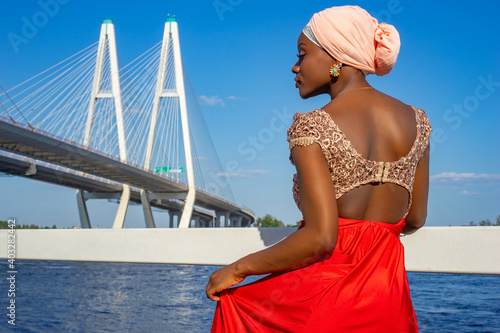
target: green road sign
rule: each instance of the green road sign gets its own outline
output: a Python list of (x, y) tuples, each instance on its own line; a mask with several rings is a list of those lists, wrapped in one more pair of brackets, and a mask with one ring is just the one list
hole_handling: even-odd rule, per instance
[(184, 168), (182, 167), (156, 167), (155, 169), (155, 173), (180, 173), (184, 172)]

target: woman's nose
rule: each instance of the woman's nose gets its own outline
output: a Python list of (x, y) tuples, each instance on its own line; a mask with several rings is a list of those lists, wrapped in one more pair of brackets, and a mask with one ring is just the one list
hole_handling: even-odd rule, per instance
[(294, 66), (293, 66), (291, 70), (292, 70), (292, 73), (296, 74), (298, 73), (300, 69), (299, 62), (297, 61)]

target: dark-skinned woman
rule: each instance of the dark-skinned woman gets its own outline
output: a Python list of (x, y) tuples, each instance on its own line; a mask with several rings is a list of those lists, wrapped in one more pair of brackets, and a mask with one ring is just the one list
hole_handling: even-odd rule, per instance
[[(329, 94), (332, 100), (323, 107), (304, 113), (296, 113), (287, 134), (291, 153), (289, 158), (298, 171), (293, 179), (293, 196), (304, 217), (300, 228), (284, 240), (266, 249), (249, 255), (212, 273), (205, 294), (218, 303), (211, 332), (382, 332), (387, 333), (418, 332), (417, 322), (410, 296), (405, 268), (403, 247), (399, 239), (401, 233), (410, 234), (424, 225), (427, 213), (429, 173), (429, 136), (432, 130), (425, 112), (380, 92), (370, 86), (365, 77), (370, 74), (387, 75), (396, 63), (400, 45), (399, 34), (393, 26), (378, 22), (363, 9), (354, 6), (331, 7), (314, 15), (298, 38), (298, 60), (292, 69), (300, 97), (309, 98), (322, 94)], [(239, 287), (232, 287), (248, 276), (272, 273), (253, 283)]]

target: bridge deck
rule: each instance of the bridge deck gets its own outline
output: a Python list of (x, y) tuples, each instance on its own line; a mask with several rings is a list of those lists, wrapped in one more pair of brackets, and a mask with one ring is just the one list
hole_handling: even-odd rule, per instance
[[(187, 191), (187, 185), (145, 169), (139, 166), (119, 160), (119, 159), (85, 147), (79, 144), (62, 139), (39, 130), (33, 129), (21, 124), (13, 124), (2, 117), (0, 121), (0, 149), (39, 160), (69, 168), (119, 183), (127, 184), (138, 189), (142, 189), (156, 193), (182, 193)], [(254, 217), (252, 213), (235, 204), (209, 194), (197, 189), (195, 205), (212, 210), (228, 211), (240, 214), (253, 221)]]
[[(118, 193), (122, 191), (122, 184), (99, 177), (50, 164), (36, 161), (36, 172), (33, 174), (26, 174), (26, 170), (28, 170), (32, 164), (29, 158), (19, 156), (12, 153), (6, 153), (0, 150), (0, 172), (63, 186), (95, 193), (107, 194)], [(152, 201), (151, 206), (163, 209), (170, 210), (182, 211), (184, 204), (181, 200), (167, 200), (163, 199), (160, 201)], [(211, 220), (215, 215), (205, 210), (194, 207), (193, 216), (199, 216), (205, 219)], [(132, 187), (130, 201), (137, 203), (141, 203), (140, 190)]]

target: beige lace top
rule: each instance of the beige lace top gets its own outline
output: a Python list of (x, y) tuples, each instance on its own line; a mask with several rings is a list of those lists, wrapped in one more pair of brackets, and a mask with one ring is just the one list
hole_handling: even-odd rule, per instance
[[(409, 204), (405, 216), (407, 215), (411, 205), (413, 184), (416, 170), (419, 161), (429, 143), (429, 137), (432, 130), (429, 120), (423, 110), (412, 107), (415, 113), (417, 128), (417, 134), (415, 142), (407, 155), (393, 162), (385, 162), (368, 160), (361, 156), (355, 149), (327, 112), (321, 109), (316, 109), (307, 113), (296, 113), (293, 118), (293, 122), (287, 132), (287, 139), (291, 151), (296, 145), (303, 146), (318, 143), (328, 163), (332, 179), (336, 192), (336, 199), (339, 199), (342, 195), (359, 186), (369, 183), (394, 183), (407, 189), (410, 194)], [(296, 173), (293, 178), (293, 195), (295, 201), (300, 210), (298, 177)], [(294, 164), (291, 154), (289, 160)]]

